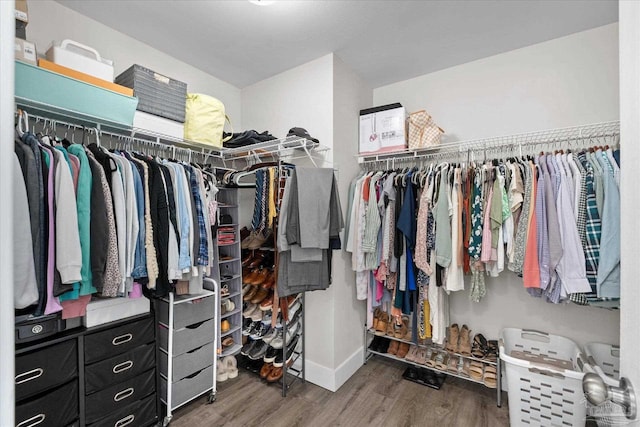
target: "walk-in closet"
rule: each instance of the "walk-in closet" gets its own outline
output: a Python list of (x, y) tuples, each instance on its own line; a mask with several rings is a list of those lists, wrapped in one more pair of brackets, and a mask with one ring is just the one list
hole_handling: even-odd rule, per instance
[(480, 1), (268, 1), (8, 0), (0, 3), (0, 279), (6, 286), (0, 309), (0, 425), (21, 427), (166, 426), (593, 426), (640, 425), (636, 400), (640, 381), (636, 265), (640, 251), (635, 214), (640, 208), (634, 165), (640, 156), (640, 3), (634, 0)]

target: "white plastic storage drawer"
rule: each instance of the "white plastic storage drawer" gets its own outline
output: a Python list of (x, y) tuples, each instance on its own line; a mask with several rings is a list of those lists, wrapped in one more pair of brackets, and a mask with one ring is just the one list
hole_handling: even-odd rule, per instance
[[(172, 384), (172, 400), (169, 406), (174, 408), (207, 391), (212, 389), (213, 379), (213, 366), (209, 366), (199, 372)], [(167, 396), (167, 380), (162, 377), (161, 386), (162, 396)]]
[[(205, 344), (213, 342), (215, 323), (213, 319), (211, 319), (191, 326), (173, 331), (173, 351), (174, 357), (200, 347)], [(168, 353), (168, 346), (169, 330), (163, 326), (159, 326), (159, 343), (161, 349)]]
[[(213, 341), (201, 347), (192, 350), (180, 355), (173, 357), (173, 364), (172, 381), (177, 381), (186, 377), (212, 364), (215, 357)], [(160, 351), (160, 371), (166, 378), (168, 369), (168, 359), (169, 357), (166, 352)]]
[(112, 61), (102, 58), (98, 51), (93, 48), (72, 40), (64, 39), (58, 46), (55, 42), (46, 52), (46, 58), (55, 63), (96, 77), (113, 83), (114, 77), (114, 69)]
[[(214, 308), (215, 300), (213, 296), (209, 296), (203, 298), (174, 304), (173, 308), (174, 312), (174, 329), (178, 329), (213, 318), (214, 314)], [(169, 325), (169, 304), (166, 300), (161, 300), (159, 313), (158, 315), (159, 321), (165, 325)]]

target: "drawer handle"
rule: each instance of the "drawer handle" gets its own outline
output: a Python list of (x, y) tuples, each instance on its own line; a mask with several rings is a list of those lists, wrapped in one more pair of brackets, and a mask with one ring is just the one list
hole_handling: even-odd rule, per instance
[(113, 399), (116, 402), (118, 402), (129, 397), (134, 393), (134, 389), (131, 387), (117, 393), (116, 394)]
[(112, 344), (115, 346), (123, 344), (132, 340), (133, 336), (131, 333), (128, 333), (123, 335), (116, 337), (112, 340)]
[(23, 421), (19, 423), (16, 427), (32, 427), (42, 423), (45, 419), (46, 418), (45, 414), (42, 414), (42, 413)]
[(114, 374), (117, 374), (127, 370), (133, 367), (134, 363), (134, 362), (129, 360), (125, 362), (115, 365), (112, 370)]
[(114, 424), (114, 427), (123, 427), (130, 424), (134, 421), (135, 417), (133, 414), (132, 414), (121, 419)]
[(32, 370), (19, 374), (15, 376), (15, 384), (18, 385), (38, 378), (43, 375), (44, 371), (42, 368), (37, 368)]

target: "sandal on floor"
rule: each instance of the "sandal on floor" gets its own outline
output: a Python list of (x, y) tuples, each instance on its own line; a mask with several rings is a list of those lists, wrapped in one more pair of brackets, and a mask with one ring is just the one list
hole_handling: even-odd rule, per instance
[(484, 385), (488, 387), (493, 389), (497, 388), (497, 380), (496, 367), (494, 366), (486, 366), (484, 370), (484, 374), (483, 379)]
[(484, 369), (484, 364), (480, 362), (474, 361), (472, 361), (469, 366), (469, 374), (471, 378), (477, 381), (481, 382), (483, 381)]

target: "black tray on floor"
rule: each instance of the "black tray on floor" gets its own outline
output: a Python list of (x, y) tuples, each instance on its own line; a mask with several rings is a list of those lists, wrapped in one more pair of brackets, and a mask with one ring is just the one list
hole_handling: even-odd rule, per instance
[(404, 372), (402, 376), (404, 379), (429, 387), (434, 389), (439, 390), (443, 384), (446, 378), (446, 374), (438, 374), (430, 370), (423, 368), (413, 366), (409, 366)]

